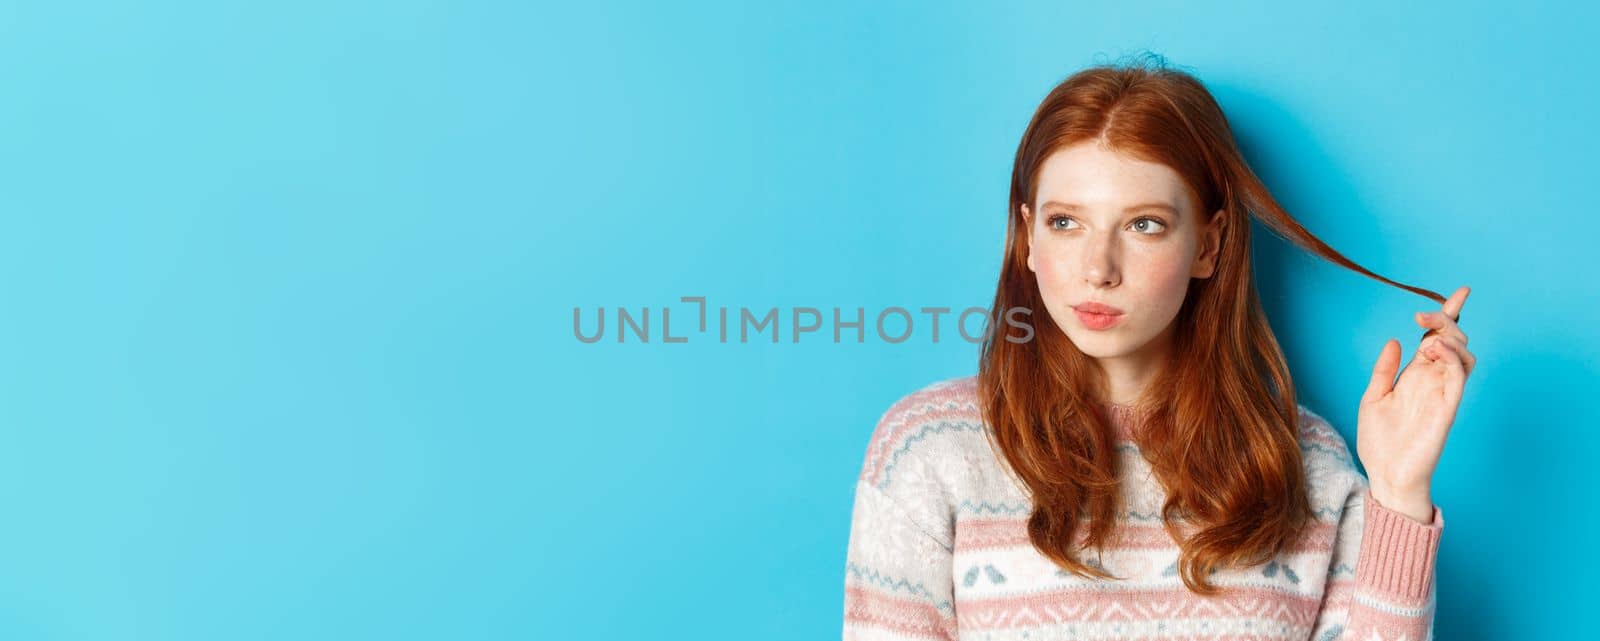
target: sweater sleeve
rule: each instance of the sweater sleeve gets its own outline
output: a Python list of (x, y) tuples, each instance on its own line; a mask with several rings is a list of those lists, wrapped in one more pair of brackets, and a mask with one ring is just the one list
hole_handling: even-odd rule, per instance
[(843, 640), (848, 641), (927, 639), (954, 641), (958, 638), (953, 598), (952, 549), (913, 521), (906, 509), (872, 484), (864, 480), (857, 483), (846, 565)]
[(1423, 524), (1381, 505), (1373, 498), (1365, 478), (1358, 473), (1339, 521), (1324, 599), (1310, 637), (1312, 641), (1355, 640), (1395, 640), (1422, 641), (1432, 639), (1436, 596), (1435, 563), (1444, 521), (1441, 509), (1435, 506), (1430, 524)]
[(937, 387), (905, 396), (882, 415), (873, 431), (855, 487), (853, 509), (846, 556), (843, 634), (844, 641), (934, 640), (955, 641), (958, 637), (953, 578), (954, 513), (939, 457), (929, 451), (938, 448), (929, 442), (944, 428), (938, 413), (943, 401)]

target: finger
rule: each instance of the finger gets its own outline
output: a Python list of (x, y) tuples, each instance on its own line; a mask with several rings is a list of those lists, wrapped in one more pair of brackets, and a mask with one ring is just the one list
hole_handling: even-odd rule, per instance
[(1425, 332), (1424, 337), (1431, 335), (1448, 335), (1456, 337), (1465, 345), (1468, 341), (1467, 337), (1455, 322), (1442, 312), (1418, 312), (1414, 318), (1418, 325), (1430, 331)]
[(1436, 337), (1437, 347), (1448, 349), (1453, 351), (1463, 367), (1465, 375), (1470, 375), (1475, 365), (1476, 359), (1475, 355), (1470, 352), (1465, 344), (1453, 337), (1440, 335)]
[(1462, 308), (1470, 291), (1469, 287), (1464, 286), (1457, 289), (1444, 303), (1441, 310), (1452, 320), (1459, 319)]
[(1368, 386), (1362, 398), (1362, 402), (1366, 403), (1378, 400), (1393, 390), (1395, 376), (1399, 366), (1401, 351), (1399, 342), (1391, 337), (1383, 344), (1371, 375)]
[(1433, 362), (1443, 366), (1447, 377), (1454, 376), (1465, 377), (1464, 361), (1451, 344), (1451, 339), (1439, 336), (1435, 336), (1427, 340), (1421, 350), (1427, 354)]
[[(1438, 360), (1425, 368), (1433, 381), (1428, 387), (1437, 386), (1437, 393), (1443, 409), (1448, 415), (1453, 417), (1463, 395), (1466, 377), (1460, 361), (1450, 349), (1438, 343), (1439, 339), (1432, 339), (1426, 349), (1439, 355)], [(1440, 427), (1441, 438), (1448, 434), (1450, 422), (1446, 421)]]
[(1445, 339), (1435, 338), (1435, 343), (1428, 348), (1438, 356), (1438, 364), (1443, 367), (1444, 382), (1443, 389), (1443, 396), (1446, 402), (1452, 405), (1459, 402), (1466, 377), (1464, 365), (1462, 361), (1455, 351), (1449, 347), (1441, 344)]

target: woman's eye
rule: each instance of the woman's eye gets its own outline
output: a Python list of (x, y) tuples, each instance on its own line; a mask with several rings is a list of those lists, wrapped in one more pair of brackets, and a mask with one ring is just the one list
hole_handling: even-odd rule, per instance
[[(1165, 224), (1158, 220), (1151, 218), (1140, 218), (1132, 223), (1132, 226), (1137, 227), (1142, 223), (1150, 223), (1159, 226), (1159, 230), (1164, 231), (1165, 229)], [(1149, 229), (1149, 225), (1145, 225), (1145, 229)], [(1159, 233), (1157, 232), (1145, 232), (1148, 233)]]
[(1068, 229), (1064, 225), (1064, 223), (1073, 221), (1069, 218), (1064, 216), (1054, 216), (1047, 221), (1050, 229), (1061, 230)]

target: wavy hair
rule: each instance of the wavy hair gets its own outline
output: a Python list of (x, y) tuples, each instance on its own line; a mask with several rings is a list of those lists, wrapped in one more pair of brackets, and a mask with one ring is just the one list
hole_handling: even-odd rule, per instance
[[(1299, 447), (1297, 402), (1287, 363), (1262, 309), (1252, 275), (1249, 216), (1299, 247), (1371, 278), (1443, 302), (1439, 293), (1394, 282), (1353, 263), (1311, 234), (1282, 208), (1243, 159), (1221, 108), (1199, 80), (1157, 57), (1086, 68), (1063, 81), (1043, 99), (1024, 132), (1014, 158), (1004, 255), (992, 310), (1046, 310), (1035, 279), (1026, 266), (1027, 221), (1020, 210), (1037, 193), (1039, 168), (1053, 152), (1079, 142), (1100, 140), (1115, 151), (1172, 168), (1186, 183), (1203, 219), (1224, 215), (1219, 259), (1212, 277), (1192, 280), (1175, 322), (1174, 349), (1131, 412), (1140, 419), (1137, 442), (1167, 494), (1161, 513), (1166, 530), (1180, 544), (1179, 573), (1190, 591), (1209, 596), (1220, 591), (1205, 578), (1218, 568), (1262, 564), (1295, 539), (1312, 515)], [(993, 331), (982, 342), (977, 389), (991, 444), (1032, 496), (1034, 507), (1026, 526), (1033, 547), (1064, 569), (1085, 577), (1118, 578), (1075, 557), (1074, 544), (1098, 548), (1112, 538), (1118, 507), (1118, 469), (1103, 370), (1074, 345), (1047, 314), (1034, 313), (1034, 338), (1022, 342)], [(1180, 518), (1196, 528), (1186, 539), (1176, 525)]]

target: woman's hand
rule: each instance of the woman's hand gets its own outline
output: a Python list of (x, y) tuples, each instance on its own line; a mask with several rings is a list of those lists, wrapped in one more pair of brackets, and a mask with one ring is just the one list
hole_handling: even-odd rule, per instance
[(1432, 521), (1431, 479), (1457, 410), (1467, 376), (1471, 373), (1476, 359), (1467, 349), (1467, 338), (1456, 323), (1470, 289), (1462, 286), (1447, 299), (1439, 312), (1417, 313), (1415, 321), (1427, 329), (1410, 365), (1394, 380), (1402, 356), (1398, 340), (1390, 339), (1383, 345), (1358, 413), (1357, 451), (1368, 475), (1373, 498), (1380, 504), (1425, 524)]

